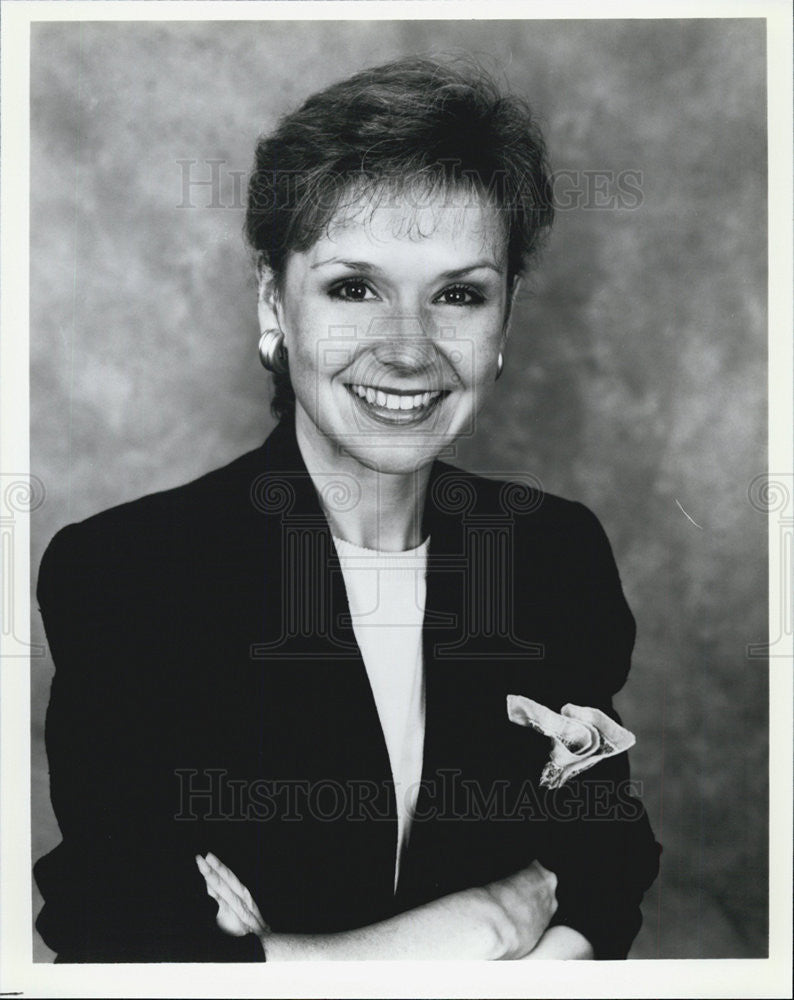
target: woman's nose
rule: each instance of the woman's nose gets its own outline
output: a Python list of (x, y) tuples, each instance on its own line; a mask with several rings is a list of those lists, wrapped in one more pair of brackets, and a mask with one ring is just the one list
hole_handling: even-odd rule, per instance
[(377, 345), (384, 345), (383, 350), (396, 349), (400, 346), (406, 344), (418, 345), (425, 341), (430, 342), (429, 331), (427, 327), (418, 316), (409, 314), (387, 316), (382, 315), (373, 317), (366, 332), (366, 339)]
[(423, 379), (430, 378), (434, 384), (445, 384), (454, 374), (455, 363), (461, 358), (460, 344), (454, 329), (435, 328), (432, 323), (423, 322), (418, 316), (379, 316), (371, 321), (365, 338), (369, 348), (368, 354), (376, 366), (390, 369), (397, 376), (408, 379), (416, 375)]
[(420, 344), (424, 341), (430, 348), (434, 342), (456, 336), (454, 329), (441, 329), (432, 316), (426, 316), (419, 313), (401, 314), (386, 316), (382, 315), (373, 317), (364, 333), (365, 339), (375, 342), (381, 342), (396, 344)]
[(400, 337), (402, 338), (377, 341), (372, 348), (373, 359), (376, 364), (393, 372), (396, 376), (406, 379), (418, 374), (424, 374), (439, 367), (438, 353), (431, 342), (421, 337)]

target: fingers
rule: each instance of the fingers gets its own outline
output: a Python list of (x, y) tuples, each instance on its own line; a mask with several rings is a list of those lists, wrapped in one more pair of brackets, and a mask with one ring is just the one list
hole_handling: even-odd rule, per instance
[(195, 859), (200, 872), (205, 880), (208, 894), (231, 912), (237, 920), (241, 928), (240, 933), (250, 932), (258, 934), (264, 933), (269, 929), (264, 921), (249, 892), (233, 872), (212, 854), (208, 853), (205, 859), (198, 854)]
[(210, 866), (243, 901), (244, 901), (247, 890), (234, 873), (212, 853), (208, 852), (205, 858), (206, 863)]
[[(248, 930), (254, 930), (252, 918), (248, 914), (242, 901), (225, 881), (223, 877), (203, 859), (197, 856), (196, 861), (200, 871), (205, 879), (208, 894), (218, 902), (220, 907), (226, 907), (236, 920), (241, 930), (237, 933), (243, 933)], [(235, 928), (229, 922), (225, 915), (219, 912), (219, 921), (225, 930), (235, 933)]]
[(220, 903), (221, 898), (215, 886), (216, 880), (210, 881), (210, 876), (214, 873), (203, 857), (196, 855), (195, 860), (200, 872), (204, 878), (208, 895)]
[(547, 869), (536, 860), (534, 863), (539, 873), (550, 887), (552, 892), (556, 892), (558, 881), (556, 874), (554, 872)]
[(220, 861), (213, 853), (209, 852), (206, 856), (206, 861), (225, 881), (228, 886), (235, 892), (241, 903), (255, 932), (262, 933), (270, 929), (264, 920), (249, 890), (243, 884), (231, 869)]
[(204, 877), (207, 885), (208, 894), (217, 900), (226, 904), (240, 919), (244, 924), (248, 921), (242, 902), (236, 895), (232, 888), (228, 885), (220, 874), (208, 864), (206, 860), (197, 855), (196, 861), (200, 871)]
[(558, 909), (558, 902), (556, 896), (556, 891), (558, 883), (558, 879), (555, 873), (547, 869), (538, 862), (535, 862), (545, 890), (547, 898), (547, 904), (549, 908), (549, 920)]
[(499, 898), (509, 913), (520, 920), (526, 919), (533, 928), (537, 924), (543, 929), (559, 907), (556, 896), (557, 878), (555, 873), (547, 869), (538, 862), (534, 861), (525, 868), (499, 883), (500, 889)]
[(245, 893), (245, 899), (247, 906), (258, 926), (257, 933), (262, 934), (270, 931), (271, 929), (262, 916), (260, 911), (256, 903), (249, 892), (246, 888)]
[(223, 897), (217, 875), (206, 863), (203, 858), (195, 857), (198, 867), (205, 880), (206, 893), (217, 903), (216, 922), (218, 927), (226, 933), (235, 936), (242, 936), (249, 932), (248, 926), (242, 922), (237, 914), (231, 908)]
[(540, 892), (546, 892), (553, 895), (556, 891), (558, 879), (555, 873), (545, 868), (538, 861), (534, 861), (525, 868), (504, 880), (505, 884), (521, 891)]

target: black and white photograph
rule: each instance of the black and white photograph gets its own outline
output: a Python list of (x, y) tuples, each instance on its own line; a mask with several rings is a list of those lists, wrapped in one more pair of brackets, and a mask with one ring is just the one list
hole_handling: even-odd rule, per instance
[[(791, 309), (771, 296), (775, 273), (771, 69), (783, 5), (742, 3), (728, 16), (557, 17), (507, 6), (450, 16), (455, 4), (272, 4), (114, 4), (85, 5), (29, 23), (27, 340), (7, 312), (3, 330), (24, 349), (29, 468), (3, 466), (3, 569), (23, 572), (30, 597), (4, 599), (4, 668), (27, 692), (29, 764), (17, 808), (29, 814), (24, 913), (12, 930), (36, 975), (88, 976), (104, 965), (119, 990), (129, 968), (154, 985), (198, 962), (213, 976), (242, 963), (250, 996), (287, 995), (290, 964), (332, 996), (396, 996), (401, 967), (443, 968), (415, 996), (690, 996), (704, 982), (719, 996), (785, 996), (762, 978), (790, 922), (791, 871), (770, 879), (770, 843), (790, 826), (790, 732), (776, 745), (791, 666), (791, 552), (794, 480), (773, 442), (783, 358), (773, 339)], [(333, 970), (366, 963), (368, 984), (345, 993)], [(678, 964), (692, 971), (676, 989), (656, 979)], [(204, 996), (200, 967), (178, 989)], [(483, 985), (507, 961), (510, 988)], [(787, 815), (770, 803), (786, 780)], [(2, 989), (41, 995), (5, 976)]]

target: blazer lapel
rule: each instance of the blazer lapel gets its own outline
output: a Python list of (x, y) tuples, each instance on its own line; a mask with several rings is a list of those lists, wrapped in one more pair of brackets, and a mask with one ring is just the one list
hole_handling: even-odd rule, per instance
[(500, 821), (499, 811), (514, 807), (510, 798), (539, 764), (527, 750), (527, 734), (508, 722), (505, 697), (514, 689), (517, 677), (543, 660), (544, 647), (515, 634), (513, 598), (526, 599), (513, 591), (514, 519), (503, 508), (500, 484), (476, 486), (471, 475), (436, 461), (430, 479), (424, 517), (425, 531), (430, 534), (424, 643), (426, 690), (426, 733), (422, 785), (397, 899), (401, 910), (475, 884), (488, 882), (520, 867), (532, 850), (532, 838), (505, 835), (518, 824)]
[(291, 423), (283, 421), (266, 442), (262, 480), (255, 486), (266, 526), (264, 534), (265, 598), (259, 639), (251, 645), (251, 665), (258, 676), (269, 734), (266, 738), (262, 772), (306, 786), (308, 807), (300, 823), (282, 823), (279, 837), (285, 872), (303, 872), (302, 908), (295, 909), (295, 885), (269, 885), (269, 895), (283, 887), (282, 926), (331, 930), (383, 918), (393, 904), (393, 877), (397, 836), (395, 796), (387, 750), (366, 670), (352, 629), (345, 585), (332, 536), (312, 480), (304, 464)]

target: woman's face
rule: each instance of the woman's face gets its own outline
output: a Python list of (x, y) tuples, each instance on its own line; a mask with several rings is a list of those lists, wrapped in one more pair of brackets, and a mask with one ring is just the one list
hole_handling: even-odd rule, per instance
[(504, 345), (509, 307), (505, 228), (493, 205), (473, 199), (466, 207), (426, 199), (420, 208), (394, 197), (377, 204), (359, 202), (334, 219), (326, 232), (309, 250), (290, 254), (275, 308), (289, 354), (290, 376), (296, 397), (296, 424), (300, 443), (331, 461), (339, 459), (339, 448), (368, 469), (391, 473), (409, 472), (428, 464), (456, 437), (474, 432), (476, 414), (496, 376), (497, 354)]

